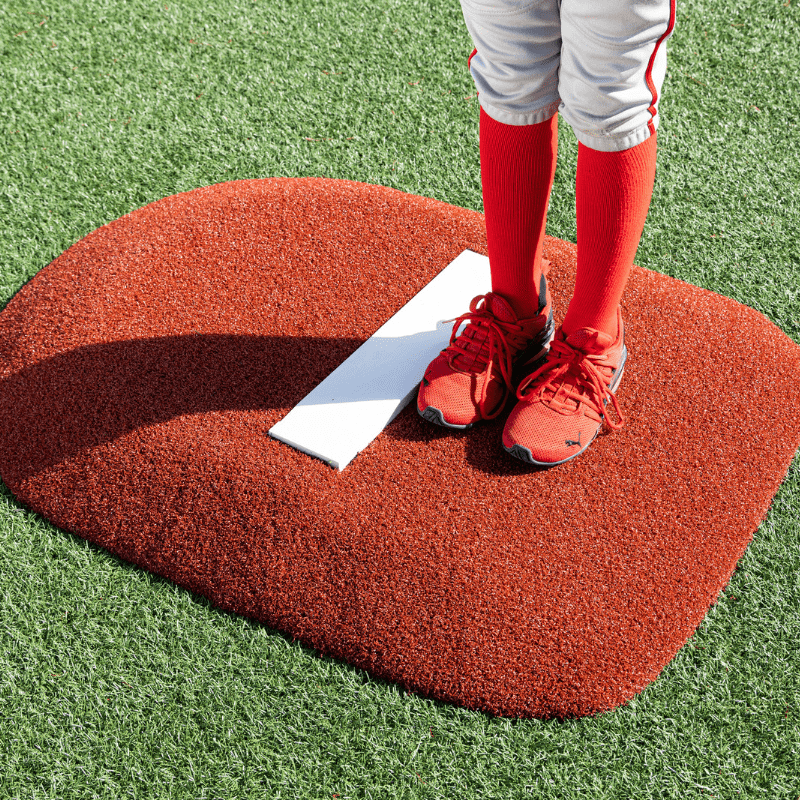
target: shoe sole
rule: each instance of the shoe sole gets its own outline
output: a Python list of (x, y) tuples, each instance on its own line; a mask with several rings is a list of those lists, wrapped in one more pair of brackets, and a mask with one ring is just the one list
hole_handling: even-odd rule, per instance
[[(591, 439), (579, 450), (566, 458), (559, 461), (549, 462), (538, 461), (534, 459), (530, 450), (522, 445), (515, 444), (509, 448), (503, 445), (504, 450), (515, 458), (532, 465), (542, 467), (549, 467), (563, 464), (575, 458), (584, 452), (594, 441), (602, 427), (602, 422), (601, 422)], [(615, 393), (624, 373), (625, 364), (627, 360), (627, 348), (623, 345), (622, 357), (621, 362), (615, 373), (609, 386), (610, 392)], [(608, 402), (607, 397), (604, 401), (604, 407)]]
[(472, 427), (474, 423), (462, 425), (453, 424), (446, 421), (441, 411), (437, 408), (429, 405), (424, 411), (417, 408), (418, 412), (422, 418), (429, 422), (443, 427), (460, 430), (465, 430)]

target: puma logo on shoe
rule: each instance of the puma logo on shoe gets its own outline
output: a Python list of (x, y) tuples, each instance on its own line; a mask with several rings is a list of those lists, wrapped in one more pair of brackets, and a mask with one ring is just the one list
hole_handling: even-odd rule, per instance
[(581, 444), (581, 440), (582, 432), (579, 432), (579, 437), (577, 441), (571, 440), (566, 440), (565, 443), (568, 446), (576, 445), (580, 446)]

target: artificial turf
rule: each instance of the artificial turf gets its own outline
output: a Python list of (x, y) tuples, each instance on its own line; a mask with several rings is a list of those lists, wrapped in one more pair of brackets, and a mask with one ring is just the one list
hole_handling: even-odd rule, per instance
[[(408, 694), (344, 664), (319, 657), (275, 632), (212, 608), (207, 602), (50, 526), (4, 493), (0, 502), (0, 797), (64, 798), (429, 797), (749, 797), (800, 797), (800, 578), (800, 461), (798, 457), (721, 600), (659, 679), (623, 708), (597, 717), (560, 722), (501, 720)], [(165, 195), (227, 180), (273, 176), (324, 176), (376, 183), (481, 211), (475, 91), (465, 67), (471, 44), (457, 3), (232, 2), (76, 2), (36, 7), (11, 0), (0, 11), (0, 303), (68, 246), (105, 222)], [(800, 343), (798, 112), (800, 108), (800, 15), (796, 2), (680, 3), (662, 104), (658, 180), (637, 263), (751, 304)], [(547, 232), (574, 242), (575, 137), (562, 124), (559, 164)]]

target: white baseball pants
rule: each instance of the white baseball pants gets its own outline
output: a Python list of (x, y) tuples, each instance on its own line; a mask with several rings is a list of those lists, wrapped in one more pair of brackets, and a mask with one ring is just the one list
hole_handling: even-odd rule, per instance
[(467, 62), (483, 110), (496, 121), (512, 125), (531, 125), (548, 119), (558, 111), (571, 126), (580, 142), (593, 149), (608, 152), (626, 150), (646, 140), (659, 127), (658, 103), (666, 69), (666, 42), (675, 24), (675, 0), (460, 0), (465, 21), (476, 48)]

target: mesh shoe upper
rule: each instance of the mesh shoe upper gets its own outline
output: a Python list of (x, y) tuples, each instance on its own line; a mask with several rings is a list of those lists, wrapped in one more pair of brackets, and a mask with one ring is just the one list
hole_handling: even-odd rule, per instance
[[(521, 451), (527, 460), (542, 464), (562, 463), (583, 451), (592, 441), (604, 422), (612, 429), (617, 430), (623, 427), (625, 421), (613, 390), (619, 382), (627, 353), (625, 346), (621, 311), (618, 311), (619, 334), (616, 340), (607, 334), (591, 329), (581, 329), (567, 336), (559, 329), (543, 364), (520, 383), (517, 392), (518, 402), (507, 420), (503, 435), (503, 444), (506, 450), (519, 456)], [(620, 422), (611, 421), (605, 412), (610, 400)], [(515, 447), (523, 450), (514, 452)]]
[[(472, 299), (469, 311), (455, 319), (449, 345), (428, 366), (419, 389), (418, 409), (422, 414), (429, 406), (438, 410), (445, 425), (464, 427), (482, 419), (492, 419), (501, 413), (512, 387), (512, 374), (515, 360), (523, 353), (528, 361), (533, 349), (535, 357), (543, 352), (552, 334), (552, 312), (549, 298), (543, 303), (541, 313), (530, 319), (519, 320), (508, 302), (500, 295), (491, 292)], [(543, 277), (542, 286), (546, 296), (546, 283)], [(459, 335), (459, 328), (466, 322), (466, 327)]]

